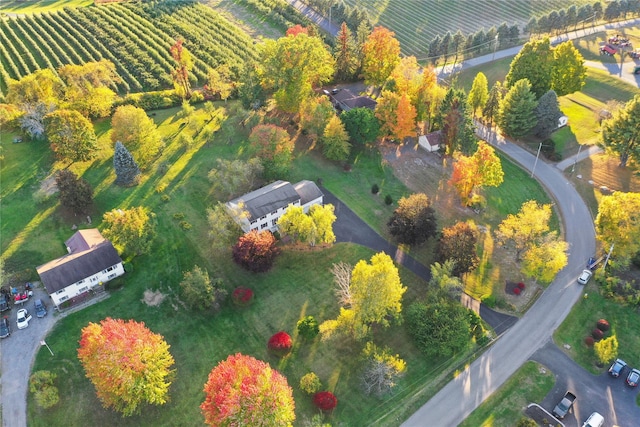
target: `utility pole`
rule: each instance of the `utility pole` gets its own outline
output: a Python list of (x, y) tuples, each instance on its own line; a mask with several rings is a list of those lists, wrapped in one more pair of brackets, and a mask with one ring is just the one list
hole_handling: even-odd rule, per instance
[(538, 160), (542, 145), (542, 143), (540, 143), (539, 148), (538, 148), (536, 157), (533, 168), (532, 169), (531, 177), (532, 179), (534, 177), (534, 173)]
[(571, 173), (574, 173), (575, 171), (576, 164), (578, 160), (582, 146), (582, 144), (579, 145), (579, 150), (574, 160), (574, 162)]
[(602, 270), (604, 273), (607, 264), (608, 262), (614, 247), (614, 243), (612, 243), (612, 244), (609, 251), (607, 255), (604, 263), (603, 264)]
[(494, 44), (494, 48), (492, 58), (492, 62), (495, 58), (495, 54), (497, 49), (499, 36), (498, 34), (495, 35)]

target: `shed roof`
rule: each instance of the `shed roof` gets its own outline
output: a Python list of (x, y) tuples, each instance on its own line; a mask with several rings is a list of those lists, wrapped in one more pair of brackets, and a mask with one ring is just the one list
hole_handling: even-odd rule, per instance
[(299, 196), (301, 205), (303, 205), (324, 196), (323, 194), (316, 184), (312, 181), (307, 180), (303, 180), (295, 184), (294, 188), (296, 192)]

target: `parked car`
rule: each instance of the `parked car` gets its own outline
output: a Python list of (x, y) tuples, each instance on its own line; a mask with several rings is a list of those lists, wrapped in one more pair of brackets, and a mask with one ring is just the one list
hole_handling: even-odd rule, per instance
[(604, 423), (604, 419), (602, 415), (597, 412), (593, 412), (585, 422), (582, 427), (602, 427)]
[(557, 404), (553, 410), (553, 415), (559, 419), (563, 419), (569, 411), (576, 399), (576, 397), (572, 392), (567, 391), (561, 401)]
[(42, 318), (42, 317), (46, 316), (47, 313), (46, 308), (44, 304), (41, 299), (36, 299), (35, 302), (35, 311), (38, 318)]
[(8, 310), (10, 308), (9, 303), (9, 299), (7, 295), (3, 293), (0, 293), (0, 312)]
[(579, 284), (586, 285), (590, 279), (593, 273), (591, 270), (586, 269), (584, 270), (583, 270), (581, 274), (577, 280)]
[(619, 377), (622, 372), (626, 366), (627, 366), (625, 362), (620, 359), (616, 359), (610, 367), (608, 371), (609, 373), (612, 377)]
[(18, 329), (23, 329), (28, 327), (29, 326), (29, 322), (32, 318), (33, 317), (29, 314), (27, 309), (20, 309), (17, 313), (17, 325)]
[(9, 323), (7, 317), (2, 317), (0, 320), (0, 338), (4, 338), (9, 337), (11, 333)]
[(636, 369), (632, 369), (627, 377), (626, 381), (629, 386), (632, 387), (636, 387), (638, 384), (640, 380), (640, 370)]

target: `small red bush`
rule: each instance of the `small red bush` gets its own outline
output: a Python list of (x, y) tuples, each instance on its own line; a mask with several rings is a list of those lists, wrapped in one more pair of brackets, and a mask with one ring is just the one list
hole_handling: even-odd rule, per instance
[(595, 328), (592, 332), (592, 336), (595, 340), (599, 340), (603, 338), (604, 334), (600, 329)]
[(289, 334), (283, 331), (279, 331), (270, 338), (268, 342), (268, 349), (279, 354), (284, 354), (288, 353), (291, 349), (292, 345), (292, 340)]
[(316, 407), (323, 411), (330, 411), (334, 409), (337, 405), (338, 401), (334, 394), (328, 391), (323, 391), (315, 394), (313, 398), (313, 402)]
[(610, 329), (610, 325), (608, 321), (604, 319), (600, 319), (597, 323), (597, 328), (602, 331), (605, 332), (609, 330)]
[(585, 344), (589, 347), (593, 347), (594, 343), (594, 338), (591, 336), (586, 336), (584, 340)]
[(518, 287), (516, 287), (513, 291), (515, 295), (519, 295), (521, 293), (521, 289)]
[(517, 285), (518, 288), (522, 290), (526, 289), (525, 288), (525, 284), (523, 282), (519, 282)]
[(232, 294), (232, 299), (236, 305), (244, 306), (250, 304), (252, 300), (254, 295), (252, 290), (248, 288), (240, 286), (235, 289)]

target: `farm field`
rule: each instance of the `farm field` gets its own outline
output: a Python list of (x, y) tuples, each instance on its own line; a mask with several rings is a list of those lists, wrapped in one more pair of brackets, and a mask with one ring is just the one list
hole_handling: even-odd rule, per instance
[(390, 0), (345, 0), (345, 4), (359, 6), (367, 11), (376, 25), (382, 25), (394, 31), (401, 44), (403, 53), (415, 56), (419, 59), (426, 58), (429, 44), (436, 35), (443, 35), (448, 31), (454, 33), (459, 30), (466, 36), (483, 28), (488, 31), (492, 26), (499, 27), (504, 21), (509, 25), (518, 24), (521, 30), (532, 16), (539, 16), (554, 10), (560, 10), (573, 3), (579, 6), (593, 2), (586, 0), (577, 0), (570, 3), (560, 0), (519, 1), (509, 2), (509, 6), (505, 8), (505, 2), (500, 0), (472, 1), (453, 1), (434, 0), (422, 1)]

